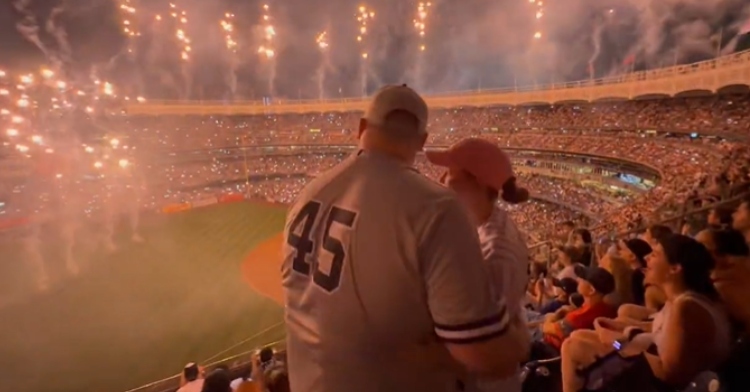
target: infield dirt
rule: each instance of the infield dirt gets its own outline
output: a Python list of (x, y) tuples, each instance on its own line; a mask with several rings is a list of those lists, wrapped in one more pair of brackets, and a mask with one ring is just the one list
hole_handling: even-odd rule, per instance
[(247, 256), (241, 267), (243, 279), (253, 290), (271, 299), (277, 303), (283, 306), (283, 295), (281, 277), (281, 250), (283, 238), (283, 234), (279, 233), (256, 246)]

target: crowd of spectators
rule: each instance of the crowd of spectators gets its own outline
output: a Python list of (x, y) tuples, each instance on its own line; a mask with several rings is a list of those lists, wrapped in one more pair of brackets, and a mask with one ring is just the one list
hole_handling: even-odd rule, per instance
[[(607, 186), (594, 188), (575, 180), (531, 175), (518, 179), (533, 192), (575, 210), (565, 215), (583, 214), (600, 223), (594, 233), (598, 236), (624, 231), (649, 222), (658, 221), (677, 212), (687, 199), (708, 196), (719, 199), (734, 185), (748, 180), (748, 169), (742, 164), (749, 156), (746, 146), (729, 140), (709, 136), (724, 132), (739, 133), (750, 121), (746, 113), (750, 103), (748, 96), (717, 96), (713, 97), (530, 106), (444, 109), (431, 111), (429, 144), (441, 146), (469, 136), (487, 138), (506, 148), (563, 151), (629, 160), (655, 168), (662, 176), (650, 191), (623, 195), (607, 191)], [(338, 163), (347, 153), (297, 153), (285, 155), (264, 155), (263, 146), (305, 144), (324, 146), (355, 144), (357, 123), (361, 112), (321, 113), (248, 116), (194, 116), (114, 117), (97, 119), (98, 124), (130, 146), (135, 166), (144, 179), (128, 186), (142, 189), (138, 192), (141, 206), (151, 209), (170, 203), (186, 201), (218, 192), (237, 192), (279, 202), (289, 202), (305, 180)], [(441, 174), (420, 158), (417, 169), (437, 180)], [(537, 223), (550, 221), (546, 212), (530, 219)], [(542, 238), (550, 233), (536, 229), (534, 235)]]
[(290, 390), (284, 356), (284, 352), (275, 352), (271, 347), (265, 347), (250, 355), (249, 361), (243, 365), (232, 368), (225, 365), (218, 365), (212, 368), (208, 369), (195, 363), (188, 363), (183, 369), (180, 375), (179, 388), (176, 392), (289, 392)]
[[(556, 378), (564, 392), (574, 392), (583, 389), (598, 390), (604, 385), (612, 391), (648, 390), (652, 391), (681, 390), (691, 382), (698, 391), (711, 390), (708, 385), (699, 385), (701, 381), (720, 380), (727, 391), (744, 390), (744, 373), (750, 370), (750, 353), (740, 338), (748, 332), (748, 301), (738, 299), (739, 285), (746, 285), (750, 263), (750, 226), (749, 221), (750, 198), (746, 197), (732, 209), (724, 208), (713, 209), (691, 228), (700, 230), (691, 236), (686, 229), (681, 234), (663, 225), (652, 225), (639, 235), (592, 244), (586, 230), (575, 229), (570, 232), (569, 241), (557, 249), (556, 260), (549, 268), (544, 264), (534, 264), (528, 291), (530, 320), (529, 327), (536, 339), (532, 349), (532, 358), (537, 360), (558, 357), (559, 371), (541, 378)], [(553, 384), (536, 384), (536, 390), (556, 390)], [(531, 384), (539, 379), (538, 373), (531, 372)]]
[[(697, 190), (718, 197), (733, 184), (747, 181), (747, 171), (737, 164), (747, 157), (747, 151), (733, 146), (728, 154), (732, 159), (720, 154), (721, 148), (729, 148), (725, 142), (716, 143), (714, 150), (706, 149), (702, 142), (697, 148), (688, 141), (637, 136), (616, 138), (610, 135), (602, 136), (530, 133), (511, 136), (524, 142), (513, 147), (527, 148), (554, 149), (552, 144), (567, 141), (563, 147), (570, 151), (613, 157), (627, 157), (632, 160), (652, 165), (661, 171), (662, 177), (656, 187), (647, 192), (634, 195), (615, 195), (601, 188), (585, 187), (579, 181), (535, 175), (523, 176), (519, 180), (531, 189), (532, 194), (547, 195), (558, 202), (606, 222), (597, 233), (624, 231), (645, 220), (656, 221), (665, 218), (665, 214), (653, 215), (652, 212), (673, 211), (689, 198), (698, 196)], [(284, 175), (303, 174), (312, 177), (334, 165), (347, 155), (342, 153), (311, 153), (291, 155), (239, 157), (233, 161), (217, 159), (187, 164), (172, 165), (158, 177), (158, 183), (167, 187), (157, 188), (172, 200), (188, 197), (174, 189), (196, 188), (205, 183), (236, 181), (227, 190), (243, 192), (242, 178), (260, 175)], [(286, 180), (275, 177), (267, 180), (256, 179), (250, 182), (248, 193), (279, 202), (287, 202), (302, 183), (299, 178)], [(441, 172), (420, 159), (417, 164), (418, 170), (438, 181)]]
[[(698, 196), (697, 191), (719, 196), (734, 184), (748, 181), (748, 170), (740, 162), (748, 158), (748, 150), (740, 144), (709, 136), (724, 132), (740, 132), (750, 121), (744, 110), (750, 108), (750, 99), (746, 96), (717, 96), (704, 98), (690, 98), (517, 107), (466, 108), (436, 110), (431, 113), (429, 142), (434, 145), (445, 145), (469, 136), (488, 138), (507, 148), (566, 151), (630, 160), (656, 168), (661, 174), (661, 179), (655, 188), (639, 196), (612, 197), (568, 181), (535, 177), (528, 179), (531, 191), (540, 190), (539, 194), (555, 194), (555, 199), (601, 219), (603, 223), (596, 234), (624, 231), (644, 222), (657, 221), (673, 213), (689, 199)], [(353, 145), (356, 140), (355, 130), (361, 113), (345, 112), (255, 116), (201, 117), (188, 116), (127, 118), (108, 122), (107, 126), (129, 132), (143, 154), (149, 155), (155, 152), (303, 144), (324, 145)], [(224, 181), (230, 176), (261, 174), (287, 174), (301, 169), (311, 176), (338, 162), (344, 155), (309, 154), (284, 157), (251, 157), (249, 161), (227, 163), (216, 158), (210, 165), (171, 167), (163, 183), (197, 186), (206, 180)], [(280, 201), (289, 200), (288, 190), (293, 191), (299, 180), (281, 181), (274, 179), (265, 184), (260, 181), (252, 186), (252, 193)], [(435, 179), (440, 176), (421, 161), (418, 168)], [(276, 189), (284, 193), (278, 197), (274, 193)], [(175, 198), (185, 198), (184, 194), (177, 193)], [(686, 132), (677, 137), (675, 131)]]

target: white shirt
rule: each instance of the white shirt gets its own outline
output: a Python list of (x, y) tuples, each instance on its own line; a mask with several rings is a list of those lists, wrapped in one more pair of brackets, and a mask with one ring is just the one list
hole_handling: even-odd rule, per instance
[(582, 264), (576, 263), (574, 263), (561, 269), (556, 276), (556, 278), (561, 280), (565, 278), (568, 278), (577, 279), (577, 275), (575, 273), (575, 267)]
[[(520, 318), (525, 313), (523, 307), (526, 301), (526, 285), (528, 281), (529, 253), (524, 237), (507, 212), (496, 205), (488, 220), (478, 228), (478, 232), (486, 267), (491, 277), (493, 292), (497, 297), (507, 299), (509, 314)], [(506, 379), (498, 380), (469, 382), (466, 386), (469, 392), (473, 390), (485, 392), (521, 392), (522, 384), (519, 377), (520, 373), (520, 368), (519, 373)]]
[(201, 392), (204, 383), (204, 379), (197, 379), (195, 380), (187, 383), (183, 386), (178, 389), (177, 392)]
[(491, 338), (505, 332), (509, 324), (508, 313), (503, 300), (492, 295), (475, 226), (453, 192), (424, 177), (411, 167), (383, 155), (366, 152), (355, 154), (308, 184), (288, 213), (283, 250), (282, 280), (285, 291), (289, 379), (291, 390), (309, 392), (440, 392), (455, 391), (456, 373), (423, 360), (433, 353), (436, 338), (456, 344)]
[(490, 272), (492, 289), (496, 297), (507, 300), (509, 313), (517, 315), (522, 313), (526, 297), (526, 287), (528, 282), (529, 252), (523, 235), (512, 220), (509, 213), (496, 205), (487, 221), (478, 227), (478, 233), (485, 263)]
[(230, 382), (230, 387), (233, 391), (237, 389), (241, 384), (247, 381), (252, 381), (252, 379), (250, 378), (246, 379), (240, 378), (236, 378)]

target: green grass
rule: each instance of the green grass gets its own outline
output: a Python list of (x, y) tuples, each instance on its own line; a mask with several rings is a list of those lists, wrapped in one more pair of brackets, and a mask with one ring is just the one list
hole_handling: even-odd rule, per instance
[[(0, 243), (0, 297), (7, 302), (0, 308), (0, 391), (118, 392), (178, 373), (186, 362), (200, 362), (269, 327), (282, 321), (282, 308), (249, 288), (242, 279), (240, 267), (246, 255), (261, 241), (279, 232), (283, 226), (284, 209), (246, 203), (237, 203), (196, 210), (165, 217), (153, 217), (144, 221), (142, 235), (147, 241), (141, 244), (130, 243), (127, 231), (121, 229), (116, 242), (119, 250), (108, 254), (91, 245), (76, 247), (76, 257), (87, 261), (78, 275), (73, 277), (66, 273), (60, 252), (59, 239), (45, 242), (45, 256), (54, 285), (42, 294), (35, 288), (34, 270), (28, 265), (18, 242)], [(257, 339), (224, 354), (228, 356), (283, 337), (283, 328), (276, 328)]]

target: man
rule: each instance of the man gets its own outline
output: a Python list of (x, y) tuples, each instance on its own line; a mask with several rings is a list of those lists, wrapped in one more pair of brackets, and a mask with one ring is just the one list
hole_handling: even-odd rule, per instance
[(203, 389), (204, 380), (202, 376), (202, 372), (197, 364), (191, 362), (186, 365), (183, 370), (182, 375), (181, 386), (176, 392), (199, 392)]
[(548, 317), (542, 327), (542, 331), (544, 335), (544, 342), (555, 349), (559, 350), (564, 340), (574, 331), (580, 329), (593, 329), (595, 319), (601, 317), (616, 317), (616, 309), (605, 302), (604, 297), (615, 290), (615, 279), (607, 270), (597, 267), (587, 268), (579, 265), (575, 270), (578, 280), (577, 292), (584, 298), (583, 306), (570, 312), (569, 308), (564, 307)]
[(736, 230), (723, 230), (711, 233), (704, 233), (711, 238), (701, 240), (715, 258), (716, 266), (712, 273), (712, 279), (717, 290), (721, 296), (722, 301), (733, 318), (740, 323), (744, 333), (750, 333), (750, 293), (750, 250), (743, 234)]
[[(486, 140), (475, 138), (467, 138), (442, 151), (427, 151), (426, 156), (431, 163), (447, 169), (443, 181), (449, 188), (453, 189), (470, 213), (477, 228), (486, 267), (491, 280), (491, 286), (498, 300), (507, 301), (508, 311), (512, 318), (525, 319), (525, 293), (528, 280), (529, 253), (523, 236), (507, 212), (498, 206), (499, 197), (509, 203), (516, 204), (528, 201), (529, 194), (526, 189), (517, 187), (510, 158), (497, 145)], [(520, 378), (516, 374), (511, 379), (487, 383), (478, 383), (480, 390), (521, 390)]]
[[(506, 377), (514, 372), (529, 350), (522, 324), (510, 318), (503, 300), (493, 296), (484, 267), (477, 234), (465, 210), (452, 192), (422, 176), (411, 167), (426, 140), (427, 105), (418, 94), (404, 85), (384, 87), (375, 95), (359, 126), (359, 151), (332, 169), (313, 180), (301, 193), (289, 212), (286, 225), (282, 276), (285, 291), (289, 377), (292, 390), (310, 392), (453, 391), (457, 374), (433, 361), (415, 360), (447, 353), (467, 371), (493, 377)], [(437, 346), (435, 337), (445, 346)]]

